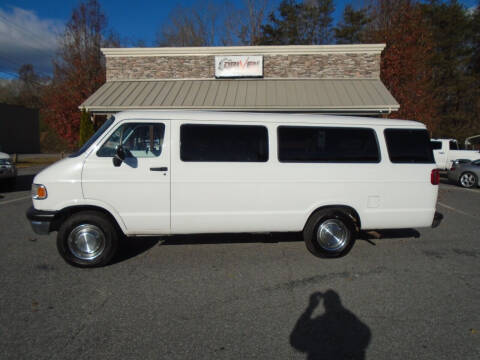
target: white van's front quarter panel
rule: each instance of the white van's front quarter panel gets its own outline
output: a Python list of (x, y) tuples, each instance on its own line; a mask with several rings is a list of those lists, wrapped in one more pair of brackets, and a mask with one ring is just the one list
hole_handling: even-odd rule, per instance
[(65, 158), (55, 163), (43, 170), (35, 176), (33, 183), (45, 185), (47, 189), (47, 198), (42, 200), (33, 200), (34, 207), (38, 210), (44, 210), (57, 211), (61, 210), (70, 204), (76, 204), (83, 201), (83, 197), (81, 183), (81, 175), (83, 163), (83, 156), (72, 158)]

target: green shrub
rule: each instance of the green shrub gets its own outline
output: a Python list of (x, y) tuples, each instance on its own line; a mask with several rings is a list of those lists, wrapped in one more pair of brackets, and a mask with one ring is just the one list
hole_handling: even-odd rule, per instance
[(94, 133), (94, 125), (90, 118), (90, 114), (84, 109), (83, 108), (81, 115), (80, 125), (79, 142), (79, 146), (82, 146)]

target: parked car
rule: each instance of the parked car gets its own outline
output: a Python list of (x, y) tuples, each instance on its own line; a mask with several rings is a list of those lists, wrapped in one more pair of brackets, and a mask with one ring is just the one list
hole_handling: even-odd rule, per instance
[(456, 183), (463, 187), (467, 188), (471, 188), (475, 187), (479, 185), (478, 181), (480, 177), (480, 160), (471, 161), (465, 159), (461, 159), (454, 162), (448, 172), (448, 177), (449, 181)]
[(308, 250), (318, 257), (337, 257), (346, 254), (353, 245), (358, 231), (367, 229), (426, 227), (438, 224), (435, 215), (439, 177), (425, 125), (419, 122), (387, 119), (285, 114), (166, 111), (121, 112), (109, 119), (79, 151), (45, 169), (36, 176), (32, 186), (33, 206), (27, 213), (34, 231), (42, 235), (57, 230), (57, 247), (62, 257), (70, 264), (84, 267), (105, 265), (113, 258), (121, 233), (128, 236), (209, 233), (302, 232)]
[(17, 170), (15, 164), (11, 160), (9, 155), (0, 151), (0, 184), (2, 185), (6, 184), (10, 188), (14, 187), (17, 174)]
[(435, 161), (439, 169), (443, 170), (447, 170), (451, 167), (454, 160), (460, 159), (464, 159), (475, 160), (480, 159), (480, 151), (476, 150), (460, 150), (457, 140), (453, 139), (431, 139), (431, 143), (434, 154)]

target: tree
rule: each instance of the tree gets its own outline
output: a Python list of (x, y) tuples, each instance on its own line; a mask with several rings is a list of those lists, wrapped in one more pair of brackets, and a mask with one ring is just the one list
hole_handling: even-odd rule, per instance
[(473, 74), (475, 83), (473, 88), (474, 92), (474, 113), (476, 120), (476, 124), (475, 128), (480, 128), (480, 63), (480, 0), (479, 0), (475, 11), (472, 18), (473, 39), (472, 43), (473, 45), (473, 51), (471, 63), (472, 74)]
[(18, 86), (18, 81), (14, 80), (0, 79), (0, 103), (11, 104), (13, 105), (17, 104), (18, 100), (19, 87)]
[(89, 0), (79, 4), (73, 11), (71, 17), (59, 42), (58, 61), (54, 61), (54, 75), (51, 83), (47, 88), (43, 97), (45, 104), (44, 114), (47, 121), (72, 148), (76, 147), (78, 143), (80, 123), (80, 112), (77, 107), (105, 82), (105, 66), (100, 49), (103, 46), (118, 46), (111, 34), (106, 33), (107, 20), (97, 0)]
[(366, 26), (370, 21), (368, 14), (368, 9), (364, 8), (359, 10), (355, 10), (349, 3), (345, 8), (343, 14), (343, 19), (334, 30), (336, 42), (339, 44), (355, 44), (363, 42), (363, 33)]
[(15, 105), (26, 106), (24, 107), (39, 109), (42, 105), (41, 95), (46, 83), (48, 79), (41, 77), (35, 72), (32, 64), (23, 64), (18, 71), (17, 79), (7, 80), (2, 80), (0, 84), (0, 102)]
[(470, 15), (465, 7), (455, 0), (444, 2), (430, 0), (429, 2), (421, 5), (422, 14), (428, 21), (435, 45), (432, 49), (432, 54), (428, 60), (433, 72), (433, 85), (432, 90), (439, 106), (439, 126), (436, 135), (443, 136), (464, 138), (471, 134), (480, 131), (478, 112), (479, 83), (475, 76), (475, 66), (471, 66), (474, 61), (475, 23), (475, 16)]
[(220, 3), (210, 0), (202, 5), (195, 4), (187, 7), (178, 5), (170, 14), (169, 20), (161, 25), (157, 33), (156, 43), (160, 46), (213, 46), (218, 45), (227, 46), (236, 44), (253, 45), (258, 43), (261, 32), (261, 26), (265, 20), (265, 15), (267, 11), (269, 0), (243, 0), (240, 6), (230, 0)]
[(45, 79), (42, 78), (35, 73), (34, 68), (32, 64), (25, 64), (20, 67), (18, 72), (19, 76), (19, 85), (18, 104), (31, 108), (35, 108), (38, 109), (42, 107), (41, 93), (45, 85), (44, 84)]
[(200, 6), (187, 7), (177, 6), (170, 14), (170, 21), (162, 25), (157, 34), (157, 45), (162, 46), (213, 46), (216, 40), (219, 12), (218, 8), (211, 2)]
[(312, 0), (298, 3), (294, 0), (282, 0), (277, 10), (278, 16), (273, 11), (269, 16), (269, 22), (262, 26), (262, 35), (258, 42), (265, 45), (316, 44), (327, 44), (331, 42), (332, 38), (332, 26), (333, 20), (332, 15), (335, 8), (332, 0)]
[(472, 21), (473, 39), (472, 43), (473, 47), (473, 53), (471, 65), (472, 69), (476, 76), (480, 76), (480, 0), (477, 3), (476, 8), (472, 17)]
[(270, 13), (268, 23), (261, 26), (262, 34), (258, 42), (263, 45), (284, 45), (299, 44), (300, 42), (299, 26), (301, 9), (299, 4), (292, 0), (283, 0), (279, 5), (277, 12), (279, 17), (276, 16), (274, 12)]
[(84, 109), (82, 109), (81, 115), (80, 126), (79, 137), (79, 141), (78, 145), (81, 146), (94, 134), (94, 128), (93, 123), (90, 118), (90, 114)]
[(255, 45), (259, 43), (262, 32), (262, 25), (265, 20), (269, 0), (244, 0), (244, 11), (239, 12), (241, 18), (239, 19), (241, 24), (239, 29), (237, 29), (237, 34), (242, 44), (247, 45)]
[(314, 33), (318, 31), (318, 34), (312, 34), (312, 44), (328, 44), (332, 42), (333, 36), (333, 13), (335, 10), (335, 6), (333, 0), (318, 0), (310, 2), (313, 3), (306, 9), (312, 9), (312, 19), (318, 18), (318, 21), (314, 22), (316, 30)]
[(389, 115), (391, 117), (417, 120), (424, 122), (432, 132), (436, 130), (438, 113), (436, 102), (432, 92), (432, 71), (430, 63), (434, 44), (428, 25), (422, 15), (421, 9), (411, 0), (377, 0), (371, 8), (370, 13), (372, 20), (367, 27), (365, 34), (366, 41), (384, 43), (386, 46), (381, 58), (381, 78), (383, 82), (400, 104), (400, 110)]

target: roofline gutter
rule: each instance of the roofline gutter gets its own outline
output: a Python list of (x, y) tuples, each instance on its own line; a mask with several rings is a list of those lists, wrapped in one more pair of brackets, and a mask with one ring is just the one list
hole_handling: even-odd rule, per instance
[(226, 55), (313, 55), (318, 54), (347, 53), (380, 54), (386, 46), (382, 42), (375, 44), (320, 45), (291, 45), (275, 46), (271, 45), (265, 46), (229, 46), (223, 47), (219, 46), (209, 47), (161, 47), (139, 48), (100, 48), (106, 58), (114, 57), (143, 57), (160, 56), (164, 57), (173, 56), (203, 56)]
[(335, 107), (284, 107), (242, 108), (218, 107), (191, 107), (185, 106), (181, 107), (167, 106), (163, 107), (147, 106), (142, 107), (102, 106), (85, 106), (81, 105), (78, 109), (97, 113), (101, 112), (108, 113), (130, 110), (199, 110), (223, 111), (242, 112), (323, 112), (323, 111), (332, 113), (343, 112), (371, 112), (376, 114), (381, 113), (386, 113), (390, 114), (393, 111), (398, 111), (401, 105), (391, 106), (373, 107), (369, 106)]

